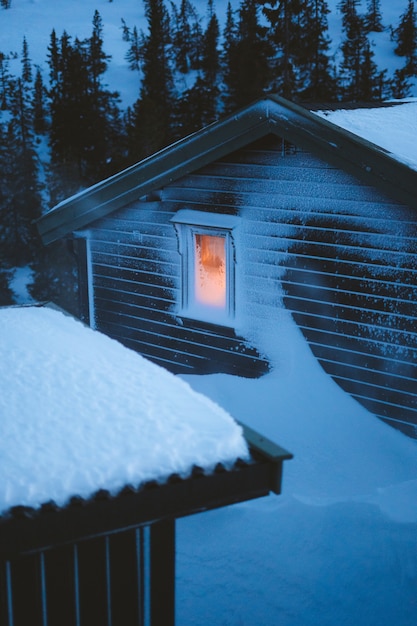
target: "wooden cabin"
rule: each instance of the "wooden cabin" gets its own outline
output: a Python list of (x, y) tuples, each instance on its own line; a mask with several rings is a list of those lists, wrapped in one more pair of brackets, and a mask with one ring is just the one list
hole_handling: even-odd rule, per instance
[(63, 202), (42, 217), (38, 225), (45, 245), (61, 238), (71, 238), (78, 256), (82, 317), (93, 326), (177, 373), (229, 372), (240, 376), (259, 377), (271, 368), (271, 355), (279, 353), (279, 329), (284, 311), (290, 312), (324, 370), (345, 390), (377, 416), (411, 436), (417, 436), (417, 369), (416, 300), (417, 172), (378, 147), (279, 97), (270, 96), (180, 141), (141, 162)]

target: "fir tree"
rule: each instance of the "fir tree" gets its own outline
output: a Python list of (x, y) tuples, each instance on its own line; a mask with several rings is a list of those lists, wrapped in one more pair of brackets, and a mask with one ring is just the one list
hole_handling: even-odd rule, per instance
[(398, 99), (402, 99), (410, 96), (411, 87), (408, 73), (406, 72), (405, 68), (395, 70), (393, 79), (391, 82), (391, 97)]
[(0, 52), (0, 110), (5, 110), (8, 108), (10, 91), (10, 84), (11, 78), (8, 66), (8, 62), (4, 54)]
[(143, 77), (139, 99), (129, 113), (129, 145), (130, 159), (135, 160), (150, 154), (169, 143), (172, 137), (174, 102), (172, 69), (170, 63), (170, 55), (169, 46), (171, 42), (170, 38), (169, 17), (163, 0), (145, 0), (145, 11), (148, 27), (148, 33), (144, 39), (143, 68)]
[(359, 14), (357, 8), (360, 0), (342, 0), (339, 6), (342, 16), (342, 22), (345, 38), (342, 42), (341, 47), (343, 58), (341, 66), (342, 94), (344, 98), (353, 101), (378, 99), (378, 94), (382, 89), (383, 75), (379, 72), (373, 60), (373, 55), (367, 36), (364, 17)]
[(22, 81), (27, 84), (32, 82), (33, 77), (32, 74), (32, 67), (31, 62), (29, 56), (29, 52), (26, 37), (24, 37), (23, 40), (22, 53), (22, 57), (21, 61), (22, 63)]
[(11, 118), (7, 126), (6, 137), (5, 171), (3, 175), (6, 182), (5, 207), (5, 220), (7, 235), (4, 244), (4, 248), (14, 266), (31, 261), (40, 245), (36, 229), (33, 222), (41, 214), (41, 201), (38, 177), (37, 157), (34, 148), (34, 142), (31, 119), (31, 112), (27, 104), (27, 99), (25, 95), (25, 86), (21, 78), (17, 78), (14, 85), (11, 107)]
[(172, 1), (173, 22), (172, 33), (172, 41), (175, 58), (176, 67), (179, 72), (185, 74), (190, 70), (190, 58), (192, 42), (191, 39), (191, 17), (193, 8), (189, 0), (181, 0), (179, 10)]
[(128, 63), (130, 70), (135, 71), (141, 71), (141, 64), (143, 57), (143, 38), (140, 37), (136, 26), (135, 25), (129, 37), (130, 45), (125, 57)]
[(130, 42), (131, 40), (131, 34), (130, 29), (127, 25), (125, 20), (123, 18), (121, 19), (122, 23), (122, 29), (123, 35), (122, 37), (124, 42)]
[(47, 108), (46, 101), (46, 90), (44, 86), (42, 75), (40, 68), (37, 68), (35, 76), (32, 105), (33, 115), (33, 124), (35, 133), (43, 133), (47, 128), (47, 124), (46, 117), (47, 113), (46, 108)]
[(59, 43), (53, 31), (49, 48), (50, 83), (51, 143), (53, 165), (56, 180), (62, 176), (68, 193), (74, 190), (82, 182), (90, 184), (108, 173), (108, 164), (119, 149), (120, 115), (118, 108), (118, 94), (108, 91), (101, 81), (110, 57), (104, 53), (103, 47), (101, 18), (96, 11), (93, 21), (93, 29), (91, 37), (82, 42), (77, 39), (72, 43), (70, 36), (64, 32)]
[(294, 98), (302, 86), (300, 82), (300, 77), (297, 66), (299, 56), (301, 52), (300, 43), (308, 33), (304, 33), (301, 24), (301, 17), (303, 6), (302, 0), (259, 0), (263, 7), (263, 12), (270, 25), (270, 36), (275, 49), (273, 70), (274, 76), (271, 88), (278, 93), (288, 98)]
[(384, 29), (382, 21), (382, 16), (380, 6), (380, 0), (367, 0), (367, 11), (365, 16), (365, 20), (366, 28), (369, 32), (382, 32)]
[(88, 68), (89, 74), (92, 81), (92, 87), (94, 92), (97, 93), (101, 87), (101, 78), (107, 69), (111, 56), (105, 53), (103, 49), (103, 26), (102, 19), (98, 11), (96, 10), (93, 17), (93, 28), (91, 36), (87, 41), (88, 45), (88, 61), (89, 59)]
[(207, 85), (217, 89), (218, 80), (220, 68), (220, 58), (218, 46), (219, 45), (220, 29), (218, 19), (214, 9), (214, 0), (208, 0), (208, 24), (203, 36), (202, 43), (201, 64), (202, 76), (203, 80)]
[(271, 49), (268, 41), (266, 28), (260, 25), (259, 16), (259, 7), (256, 0), (242, 0), (239, 10), (239, 19), (237, 29), (237, 36), (235, 40), (230, 42), (227, 57), (227, 65), (224, 78), (227, 87), (226, 110), (231, 111), (244, 105), (261, 96), (265, 92), (270, 81), (270, 66), (269, 61), (271, 54)]
[(408, 5), (406, 10), (402, 15), (398, 26), (394, 33), (397, 44), (395, 49), (395, 53), (400, 56), (405, 57), (406, 61), (405, 68), (405, 73), (412, 77), (417, 71), (417, 20), (414, 0), (408, 0)]
[(298, 89), (294, 97), (316, 102), (336, 100), (338, 95), (338, 87), (329, 58), (330, 39), (328, 35), (328, 23), (327, 16), (330, 12), (326, 0), (307, 0), (302, 3), (299, 18), (299, 25), (301, 34), (297, 53), (293, 55), (294, 63), (298, 77)]
[(208, 0), (208, 24), (203, 36), (200, 73), (193, 87), (184, 93), (178, 104), (179, 136), (193, 132), (214, 121), (217, 116), (220, 90), (218, 86), (218, 80), (220, 69), (220, 62), (218, 44), (220, 31), (218, 21), (213, 4), (213, 0)]

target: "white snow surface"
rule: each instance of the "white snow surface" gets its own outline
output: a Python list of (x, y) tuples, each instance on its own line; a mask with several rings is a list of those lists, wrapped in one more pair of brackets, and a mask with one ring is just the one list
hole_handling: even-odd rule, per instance
[(376, 418), (343, 391), (321, 368), (289, 314), (282, 310), (262, 330), (263, 345), (273, 351), (273, 371), (258, 380), (247, 380), (227, 375), (185, 376), (195, 389), (208, 395), (236, 417), (291, 451), (295, 459), (284, 463), (283, 490), (281, 494), (178, 521), (177, 619), (180, 626), (200, 626), (204, 624), (241, 626), (416, 626), (417, 616), (417, 443)]
[(62, 505), (73, 495), (87, 497), (100, 488), (115, 492), (128, 483), (136, 485), (151, 479), (163, 479), (175, 471), (186, 476), (195, 464), (210, 469), (218, 462), (229, 463), (249, 455), (240, 427), (227, 413), (212, 401), (191, 389), (188, 384), (115, 341), (58, 311), (42, 307), (12, 307), (0, 310), (0, 456), (1, 462), (0, 513), (15, 505), (37, 506), (51, 499)]
[(389, 152), (398, 160), (417, 170), (417, 99), (403, 103), (385, 107), (368, 108), (360, 108), (351, 110), (343, 109), (332, 111), (320, 111), (316, 114), (364, 139), (373, 143), (383, 148)]

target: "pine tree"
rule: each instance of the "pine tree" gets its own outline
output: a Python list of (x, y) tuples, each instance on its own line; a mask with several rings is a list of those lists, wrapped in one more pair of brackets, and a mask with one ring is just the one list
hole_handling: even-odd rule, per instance
[(14, 85), (11, 107), (11, 118), (7, 126), (5, 163), (6, 167), (5, 176), (7, 188), (5, 209), (6, 214), (7, 234), (4, 247), (13, 265), (18, 265), (31, 261), (41, 245), (33, 221), (41, 214), (41, 201), (38, 177), (37, 157), (34, 147), (31, 112), (27, 104), (26, 89), (23, 79), (17, 78)]
[(170, 63), (170, 53), (169, 46), (171, 42), (168, 13), (164, 4), (163, 0), (145, 0), (145, 15), (147, 19), (148, 32), (144, 39), (143, 68), (143, 77), (139, 99), (129, 113), (129, 143), (130, 160), (136, 160), (152, 153), (169, 143), (173, 135), (173, 124), (174, 98), (172, 69)]
[(239, 10), (239, 18), (237, 28), (237, 36), (235, 40), (230, 42), (227, 57), (227, 65), (224, 79), (227, 89), (227, 95), (225, 104), (226, 110), (231, 111), (244, 105), (262, 96), (269, 84), (270, 78), (270, 63), (271, 49), (267, 37), (267, 29), (259, 23), (259, 7), (256, 0), (242, 0)]
[(380, 0), (367, 0), (367, 11), (365, 17), (365, 21), (366, 27), (368, 32), (383, 32), (384, 28), (382, 21), (382, 17), (380, 5)]
[(300, 38), (297, 52), (293, 54), (294, 64), (296, 70), (298, 87), (294, 97), (316, 102), (337, 100), (338, 94), (338, 87), (330, 61), (329, 52), (331, 42), (328, 33), (328, 23), (327, 16), (330, 12), (326, 0), (307, 0), (301, 4), (301, 10), (299, 16)]
[(140, 37), (136, 26), (134, 26), (132, 31), (129, 37), (130, 45), (125, 57), (128, 63), (130, 70), (139, 72), (141, 69), (141, 63), (143, 59), (143, 46), (144, 48), (143, 38)]
[(220, 56), (218, 46), (219, 45), (220, 29), (219, 22), (214, 7), (214, 0), (208, 0), (208, 23), (203, 35), (201, 68), (203, 73), (204, 80), (214, 86), (217, 82), (220, 69)]
[(374, 55), (368, 40), (364, 17), (359, 14), (357, 8), (360, 0), (342, 0), (339, 6), (342, 16), (342, 22), (345, 38), (342, 42), (341, 47), (343, 58), (341, 66), (342, 92), (344, 98), (352, 101), (371, 100), (378, 99), (378, 94), (382, 91), (383, 75), (378, 70), (373, 60)]
[(33, 77), (32, 74), (32, 67), (31, 62), (29, 56), (29, 51), (27, 42), (26, 37), (23, 38), (22, 55), (22, 81), (27, 84), (32, 82)]
[(10, 84), (11, 78), (8, 66), (8, 62), (4, 54), (0, 52), (0, 110), (6, 110), (8, 107), (10, 92)]
[(42, 75), (40, 68), (37, 68), (35, 76), (33, 96), (32, 102), (33, 124), (35, 133), (40, 134), (44, 132), (47, 128), (47, 122), (46, 118), (47, 114), (46, 95), (46, 90), (44, 86)]
[(220, 91), (218, 83), (220, 68), (220, 62), (218, 46), (220, 31), (218, 19), (214, 10), (214, 0), (208, 0), (208, 24), (203, 36), (201, 56), (201, 69), (194, 85), (184, 93), (178, 104), (178, 116), (179, 124), (178, 135), (182, 136), (195, 131), (215, 121), (218, 111), (218, 103)]
[(411, 87), (408, 73), (405, 70), (405, 68), (395, 70), (393, 79), (391, 82), (391, 92), (390, 96), (396, 99), (402, 99), (410, 96)]
[(294, 98), (303, 86), (303, 78), (300, 74), (298, 65), (301, 52), (300, 43), (309, 34), (303, 31), (302, 22), (302, 16), (304, 5), (303, 0), (259, 0), (263, 7), (263, 12), (270, 25), (270, 37), (275, 49), (273, 70), (274, 78), (271, 87), (274, 91), (288, 98)]
[(417, 19), (414, 0), (408, 0), (408, 5), (406, 10), (402, 15), (398, 26), (394, 33), (397, 44), (394, 52), (399, 56), (405, 57), (406, 60), (405, 69), (406, 74), (410, 76), (414, 75), (417, 71)]
[(175, 64), (177, 69), (180, 73), (185, 74), (190, 70), (190, 59), (192, 42), (191, 39), (191, 16), (193, 12), (193, 8), (189, 0), (181, 0), (179, 10), (173, 2), (172, 5), (173, 18), (172, 37), (172, 41), (175, 58)]
[[(109, 173), (109, 165), (116, 154), (124, 150), (120, 146), (124, 140), (118, 106), (119, 99), (117, 93), (110, 92), (102, 82), (102, 77), (106, 70), (110, 57), (103, 52), (103, 44), (101, 19), (97, 11), (93, 19), (93, 29), (91, 37), (82, 42), (77, 39), (72, 43), (70, 36), (64, 32), (60, 40), (52, 32), (48, 60), (50, 68), (50, 80), (51, 144), (53, 167), (57, 179), (65, 172), (66, 187), (67, 193), (75, 190), (81, 182), (90, 184)], [(118, 143), (120, 134), (122, 141)]]

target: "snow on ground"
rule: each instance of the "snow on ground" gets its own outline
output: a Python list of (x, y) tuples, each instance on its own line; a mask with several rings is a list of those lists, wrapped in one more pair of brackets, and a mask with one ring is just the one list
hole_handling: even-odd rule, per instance
[(206, 394), (239, 419), (271, 438), (294, 454), (294, 459), (284, 464), (283, 494), (178, 521), (178, 586), (177, 619), (180, 626), (201, 626), (207, 624), (235, 626), (386, 626), (415, 626), (417, 618), (417, 443), (377, 419), (339, 388), (321, 369), (291, 318), (283, 316), (271, 344), (280, 336), (280, 350), (287, 358), (269, 374), (256, 381), (223, 375), (184, 377), (195, 389)]
[(417, 100), (381, 108), (363, 108), (350, 110), (320, 111), (316, 114), (341, 127), (363, 138), (380, 146), (389, 152), (399, 160), (417, 170)]
[(23, 266), (14, 268), (12, 277), (9, 281), (9, 286), (14, 295), (14, 302), (17, 304), (25, 304), (34, 301), (29, 292), (28, 287), (32, 284), (34, 277), (34, 270), (29, 266)]
[(138, 484), (149, 479), (162, 479), (174, 472), (186, 475), (194, 464), (210, 469), (218, 462), (231, 462), (247, 456), (247, 447), (240, 428), (226, 412), (211, 401), (195, 392), (183, 381), (106, 336), (92, 330), (61, 312), (41, 307), (13, 307), (0, 309), (0, 456), (1, 462), (0, 513), (17, 504), (36, 506), (52, 499), (62, 506), (70, 496), (77, 494), (87, 497), (100, 488), (119, 490), (127, 483)]

